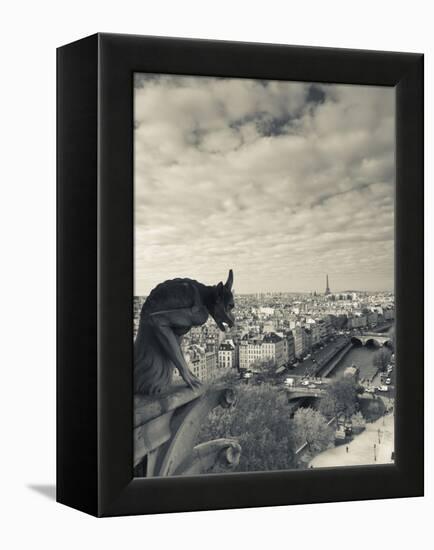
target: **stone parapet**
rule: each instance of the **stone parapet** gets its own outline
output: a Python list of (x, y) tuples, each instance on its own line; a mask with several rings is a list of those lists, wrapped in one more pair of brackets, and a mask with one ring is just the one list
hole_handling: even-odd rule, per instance
[(168, 388), (164, 393), (157, 396), (148, 396), (134, 395), (134, 459), (135, 475), (139, 477), (171, 476), (178, 475), (193, 475), (213, 472), (216, 468), (229, 470), (234, 469), (239, 462), (241, 447), (235, 439), (220, 439), (195, 445), (200, 428), (211, 410), (218, 406), (231, 407), (235, 405), (236, 398), (233, 389), (225, 387), (213, 387), (201, 386), (193, 390), (180, 384)]

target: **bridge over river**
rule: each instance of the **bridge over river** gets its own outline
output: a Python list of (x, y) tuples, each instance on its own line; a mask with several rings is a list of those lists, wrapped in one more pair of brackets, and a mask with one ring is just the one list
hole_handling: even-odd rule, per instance
[[(325, 385), (331, 382), (334, 376), (344, 373), (345, 369), (355, 364), (360, 368), (360, 379), (372, 381), (378, 372), (378, 368), (373, 364), (373, 358), (377, 347), (383, 343), (390, 341), (390, 336), (386, 334), (373, 334), (367, 333), (362, 336), (364, 343), (355, 337), (344, 345), (341, 349), (336, 350), (329, 360), (317, 367), (314, 375), (310, 377), (309, 385), (301, 385), (308, 374), (300, 375), (288, 374), (288, 378), (293, 378), (294, 381), (292, 386), (287, 386), (288, 399), (295, 402), (304, 398), (320, 398), (324, 393)], [(374, 335), (378, 344), (370, 345), (369, 342)]]
[(374, 332), (370, 333), (365, 333), (357, 336), (353, 336), (350, 340), (354, 343), (358, 343), (364, 345), (372, 345), (381, 346), (390, 343), (391, 345), (392, 341), (391, 335), (387, 333), (377, 333)]
[(300, 386), (294, 387), (287, 387), (288, 396), (288, 400), (291, 401), (304, 398), (318, 398), (322, 397), (325, 393), (325, 389), (318, 387), (312, 388)]

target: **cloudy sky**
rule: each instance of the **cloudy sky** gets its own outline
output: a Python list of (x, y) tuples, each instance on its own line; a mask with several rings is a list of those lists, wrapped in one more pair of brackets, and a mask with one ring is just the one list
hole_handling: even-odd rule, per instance
[(331, 291), (348, 289), (393, 290), (394, 256), (394, 117), (395, 101), (393, 88), (333, 85), (220, 78), (135, 74), (135, 294), (147, 294), (158, 283), (173, 277), (190, 277), (212, 285), (225, 278), (229, 268), (233, 268), (236, 293), (267, 291), (325, 291), (325, 273), (329, 274)]

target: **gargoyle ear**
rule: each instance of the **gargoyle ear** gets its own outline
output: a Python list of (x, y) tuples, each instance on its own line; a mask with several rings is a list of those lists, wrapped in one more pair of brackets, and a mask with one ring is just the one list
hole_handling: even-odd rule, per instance
[(228, 278), (225, 284), (226, 289), (230, 291), (232, 289), (233, 281), (233, 272), (231, 268), (229, 271)]
[(220, 282), (217, 284), (216, 291), (217, 295), (219, 298), (223, 298), (223, 284), (224, 283)]

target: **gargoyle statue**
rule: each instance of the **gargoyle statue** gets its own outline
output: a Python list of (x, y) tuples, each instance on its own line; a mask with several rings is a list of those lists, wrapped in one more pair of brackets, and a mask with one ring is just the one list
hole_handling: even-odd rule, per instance
[(151, 395), (157, 394), (168, 387), (172, 381), (173, 371), (176, 366), (184, 381), (193, 389), (200, 385), (200, 380), (189, 370), (180, 346), (182, 338), (192, 327), (204, 324), (210, 314), (221, 331), (225, 331), (225, 325), (231, 328), (234, 324), (233, 312), (234, 300), (232, 292), (233, 273), (230, 269), (225, 285), (221, 282), (214, 286), (208, 286), (188, 278), (168, 280), (158, 285), (153, 289), (143, 305), (140, 316), (140, 323), (134, 347), (134, 385), (135, 393)]

